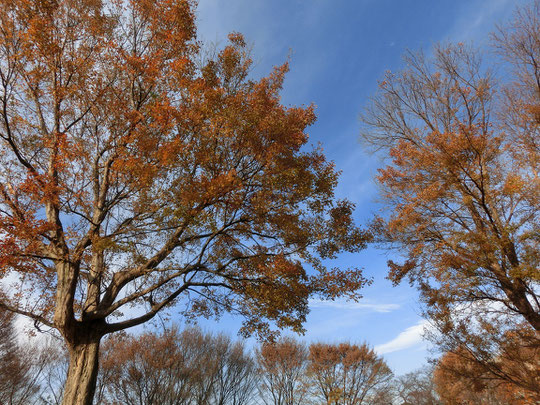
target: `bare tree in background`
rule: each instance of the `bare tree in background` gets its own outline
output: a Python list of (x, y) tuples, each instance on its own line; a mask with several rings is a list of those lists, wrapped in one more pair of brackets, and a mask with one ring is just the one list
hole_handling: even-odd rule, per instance
[(437, 395), (435, 388), (435, 384), (433, 380), (433, 368), (427, 366), (420, 369), (413, 371), (401, 376), (397, 377), (395, 382), (396, 388), (396, 395), (400, 402), (400, 405), (440, 405), (442, 404)]
[(198, 329), (188, 329), (182, 332), (174, 328), (160, 334), (146, 333), (138, 336), (120, 335), (105, 340), (102, 362), (103, 401), (117, 404), (174, 405), (202, 404), (215, 405), (246, 405), (253, 395), (255, 389), (254, 362), (241, 342), (232, 342), (230, 338), (220, 335), (204, 334)]
[(16, 314), (0, 309), (0, 405), (28, 405), (41, 403), (41, 395), (45, 388), (49, 368), (54, 360), (54, 352), (50, 345), (27, 336), (15, 326)]
[(254, 360), (241, 341), (233, 341), (227, 336), (221, 334), (212, 337), (212, 343), (208, 349), (212, 352), (213, 361), (212, 373), (206, 377), (212, 381), (212, 394), (209, 404), (220, 405), (245, 405), (250, 404), (255, 395), (258, 377), (256, 373), (256, 366)]
[(14, 314), (0, 309), (0, 403), (8, 405), (23, 405), (35, 402), (35, 394), (40, 389), (32, 375), (31, 353), (26, 353), (18, 346), (14, 324)]

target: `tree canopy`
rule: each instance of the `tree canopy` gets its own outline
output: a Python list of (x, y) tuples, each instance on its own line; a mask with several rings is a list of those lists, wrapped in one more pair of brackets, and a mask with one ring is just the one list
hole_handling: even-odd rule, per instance
[(356, 251), (363, 247), (368, 235), (352, 224), (352, 203), (333, 198), (338, 175), (319, 149), (306, 150), (306, 128), (315, 121), (313, 107), (283, 107), (278, 96), (288, 67), (286, 63), (258, 81), (248, 80), (251, 61), (242, 35), (231, 33), (228, 44), (213, 57), (202, 58), (204, 45), (197, 41), (193, 0), (132, 1), (58, 0), (1, 0), (0, 11), (0, 278), (9, 277), (13, 292), (0, 302), (1, 307), (32, 318), (36, 323), (58, 329), (67, 343), (71, 357), (64, 403), (90, 402), (101, 336), (149, 321), (164, 308), (176, 305), (184, 316), (211, 316), (232, 310), (245, 316), (244, 333), (270, 336), (274, 327), (302, 330), (309, 295), (358, 297), (358, 290), (366, 281), (358, 270), (327, 269), (320, 260), (334, 258), (341, 250)]
[(493, 53), (489, 57), (498, 58), (505, 70), (496, 74), (483, 61), (483, 52), (463, 43), (436, 46), (431, 57), (410, 51), (405, 57), (406, 69), (397, 73), (387, 73), (362, 118), (365, 125), (362, 136), (366, 143), (387, 153), (389, 165), (379, 170), (378, 181), (382, 185), (384, 213), (374, 221), (373, 228), (379, 242), (396, 249), (406, 257), (401, 263), (389, 261), (389, 279), (396, 284), (406, 278), (420, 289), (426, 315), (435, 327), (429, 335), (445, 352), (458, 353), (484, 372), (483, 377), (520, 385), (521, 378), (507, 372), (495, 358), (518, 341), (511, 336), (521, 336), (527, 347), (538, 347), (540, 327), (540, 179), (538, 171), (540, 160), (540, 122), (538, 114), (540, 103), (540, 2), (536, 1), (530, 6), (518, 9), (511, 23), (498, 29), (492, 37)]
[(380, 90), (363, 116), (365, 125), (364, 139), (373, 146), (387, 150), (391, 163), (379, 171), (378, 181), (382, 185), (384, 202), (389, 214), (375, 221), (374, 226), (380, 241), (392, 243), (408, 256), (403, 263), (389, 262), (389, 278), (397, 284), (406, 276), (420, 287), (425, 301), (432, 310), (442, 315), (447, 310), (465, 308), (466, 304), (475, 303), (477, 308), (485, 304), (494, 310), (500, 307), (519, 322), (525, 320), (534, 330), (540, 330), (538, 286), (540, 280), (539, 229), (540, 179), (538, 175), (539, 148), (537, 144), (539, 124), (535, 110), (540, 103), (538, 14), (529, 9), (528, 19), (516, 20), (514, 30), (503, 31), (503, 38), (496, 36), (497, 46), (506, 52), (517, 52), (521, 58), (511, 58), (516, 71), (507, 85), (501, 85), (482, 63), (480, 52), (464, 44), (436, 46), (432, 60), (419, 53), (408, 53), (405, 58), (408, 67), (400, 73), (388, 73), (380, 84)]

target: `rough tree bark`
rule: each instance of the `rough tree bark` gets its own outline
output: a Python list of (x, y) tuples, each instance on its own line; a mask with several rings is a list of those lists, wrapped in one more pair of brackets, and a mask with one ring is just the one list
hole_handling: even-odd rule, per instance
[(64, 389), (64, 394), (62, 404), (67, 405), (77, 404), (84, 405), (92, 405), (97, 380), (100, 337), (93, 337), (91, 340), (86, 337), (85, 341), (72, 345), (68, 343), (69, 359), (69, 367)]

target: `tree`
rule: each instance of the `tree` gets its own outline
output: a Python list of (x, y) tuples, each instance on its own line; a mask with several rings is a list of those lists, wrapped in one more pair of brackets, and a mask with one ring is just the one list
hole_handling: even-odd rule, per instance
[(103, 387), (103, 399), (106, 403), (123, 404), (143, 403), (148, 405), (155, 404), (185, 404), (236, 405), (247, 404), (253, 395), (255, 388), (255, 372), (254, 363), (241, 342), (232, 342), (230, 338), (222, 335), (203, 334), (199, 329), (187, 329), (181, 332), (174, 328), (159, 334), (147, 333), (137, 336), (125, 335), (113, 336), (105, 341), (102, 354), (101, 383)]
[(259, 371), (261, 397), (264, 403), (270, 405), (299, 405), (307, 403), (309, 393), (306, 375), (308, 352), (307, 348), (304, 343), (299, 342), (292, 338), (283, 338), (276, 342), (263, 344), (256, 353), (256, 358)]
[(204, 371), (196, 367), (201, 365), (191, 348), (182, 346), (178, 339), (177, 330), (169, 330), (160, 335), (152, 333), (146, 333), (139, 336), (121, 335), (115, 335), (105, 341), (103, 346), (101, 372), (107, 376), (104, 391), (111, 403), (126, 404), (143, 403), (148, 405), (157, 404), (188, 404), (191, 392), (191, 387), (199, 376)]
[(214, 368), (215, 372), (212, 378), (212, 394), (210, 404), (221, 405), (240, 405), (249, 404), (255, 395), (257, 382), (256, 364), (250, 353), (246, 350), (244, 345), (241, 341), (232, 342), (230, 338), (223, 335), (214, 336), (214, 344), (213, 357), (216, 364)]
[[(232, 310), (245, 316), (244, 334), (271, 335), (270, 323), (300, 331), (308, 308), (308, 297), (314, 293), (329, 298), (342, 294), (358, 299), (358, 290), (365, 282), (359, 271), (326, 269), (320, 259), (334, 258), (342, 250), (355, 251), (363, 247), (368, 235), (352, 225), (352, 203), (333, 198), (338, 175), (319, 149), (304, 151), (306, 127), (314, 122), (313, 107), (283, 107), (278, 99), (287, 65), (276, 68), (268, 77), (253, 82), (247, 79), (250, 63), (242, 35), (232, 33), (229, 45), (201, 66), (198, 62), (201, 45), (196, 39), (193, 0), (128, 1), (86, 0), (0, 0), (0, 8), (0, 220), (0, 275), (11, 275), (18, 286), (0, 306), (60, 331), (70, 355), (63, 404), (91, 404), (96, 382), (100, 341), (105, 335), (147, 322), (163, 309), (176, 305), (186, 316), (213, 315)], [(304, 268), (307, 262), (314, 270), (308, 274)]]
[(343, 405), (355, 405), (376, 403), (379, 396), (388, 390), (393, 374), (384, 360), (365, 344), (359, 346), (346, 343), (335, 345), (318, 343), (309, 346), (309, 371), (316, 391), (315, 395), (328, 404)]
[(436, 389), (445, 404), (462, 403), (510, 404), (523, 405), (540, 401), (540, 345), (537, 338), (532, 337), (528, 329), (507, 332), (505, 341), (498, 344), (498, 352), (492, 352), (488, 358), (477, 359), (478, 352), (465, 344), (453, 351), (445, 353), (438, 362), (434, 374)]
[(405, 57), (406, 69), (396, 74), (388, 73), (380, 84), (380, 89), (363, 116), (364, 128), (363, 137), (367, 143), (388, 153), (391, 163), (379, 172), (378, 181), (382, 186), (386, 217), (377, 219), (373, 226), (379, 240), (407, 255), (403, 263), (389, 262), (389, 278), (396, 284), (407, 278), (420, 289), (426, 312), (438, 333), (431, 335), (444, 351), (455, 351), (465, 343), (479, 362), (486, 361), (499, 351), (508, 331), (527, 328), (531, 337), (540, 332), (540, 254), (540, 223), (539, 132), (538, 107), (540, 103), (540, 1), (518, 11), (513, 23), (494, 36), (496, 49), (503, 52), (513, 71), (498, 79), (483, 65), (480, 52), (462, 44), (435, 47), (432, 58), (428, 59), (421, 53), (410, 53)]
[[(464, 378), (457, 373), (449, 372), (450, 368), (454, 369), (459, 364), (460, 370), (470, 372), (474, 370), (477, 364), (463, 362), (459, 355), (454, 353), (449, 352), (442, 357), (434, 374), (434, 380), (437, 392), (443, 404), (447, 405), (470, 404), (488, 404), (501, 405), (505, 403), (500, 401), (492, 384), (488, 387), (486, 382), (480, 383), (479, 379), (472, 380), (468, 377)], [(481, 371), (476, 368), (477, 372)]]
[(48, 384), (50, 374), (56, 364), (56, 356), (58, 352), (53, 345), (46, 339), (36, 339), (33, 333), (15, 325), (16, 315), (0, 308), (0, 403), (7, 405), (25, 405), (49, 403), (48, 392), (49, 388)]
[[(197, 329), (189, 329), (180, 334), (178, 345), (181, 352), (191, 353), (191, 358), (187, 358), (192, 369), (195, 373), (188, 373), (191, 384), (190, 404), (231, 405), (240, 405), (249, 403), (253, 396), (256, 388), (256, 371), (254, 361), (242, 342), (232, 342), (230, 338), (222, 334), (216, 335), (202, 333)], [(191, 374), (197, 376), (192, 379)]]
[(430, 367), (424, 367), (401, 376), (396, 379), (396, 393), (401, 405), (440, 405), (441, 403), (436, 392), (435, 384), (433, 380), (433, 369)]
[[(41, 383), (40, 398), (40, 403), (51, 405), (61, 405), (63, 396), (63, 388), (65, 384), (67, 372), (69, 365), (69, 356), (66, 349), (64, 348), (60, 337), (52, 337), (45, 350), (49, 351), (49, 360), (43, 372), (43, 378)], [(101, 378), (98, 378), (98, 386), (96, 390), (95, 403), (100, 404), (102, 383), (100, 384)]]

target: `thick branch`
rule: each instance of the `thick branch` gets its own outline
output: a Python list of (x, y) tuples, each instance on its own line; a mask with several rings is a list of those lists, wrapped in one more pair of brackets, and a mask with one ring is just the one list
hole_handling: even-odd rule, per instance
[(49, 327), (54, 328), (55, 328), (54, 324), (48, 320), (44, 317), (40, 315), (35, 314), (31, 312), (22, 310), (18, 308), (1, 301), (0, 302), (0, 308), (15, 313), (28, 317)]

